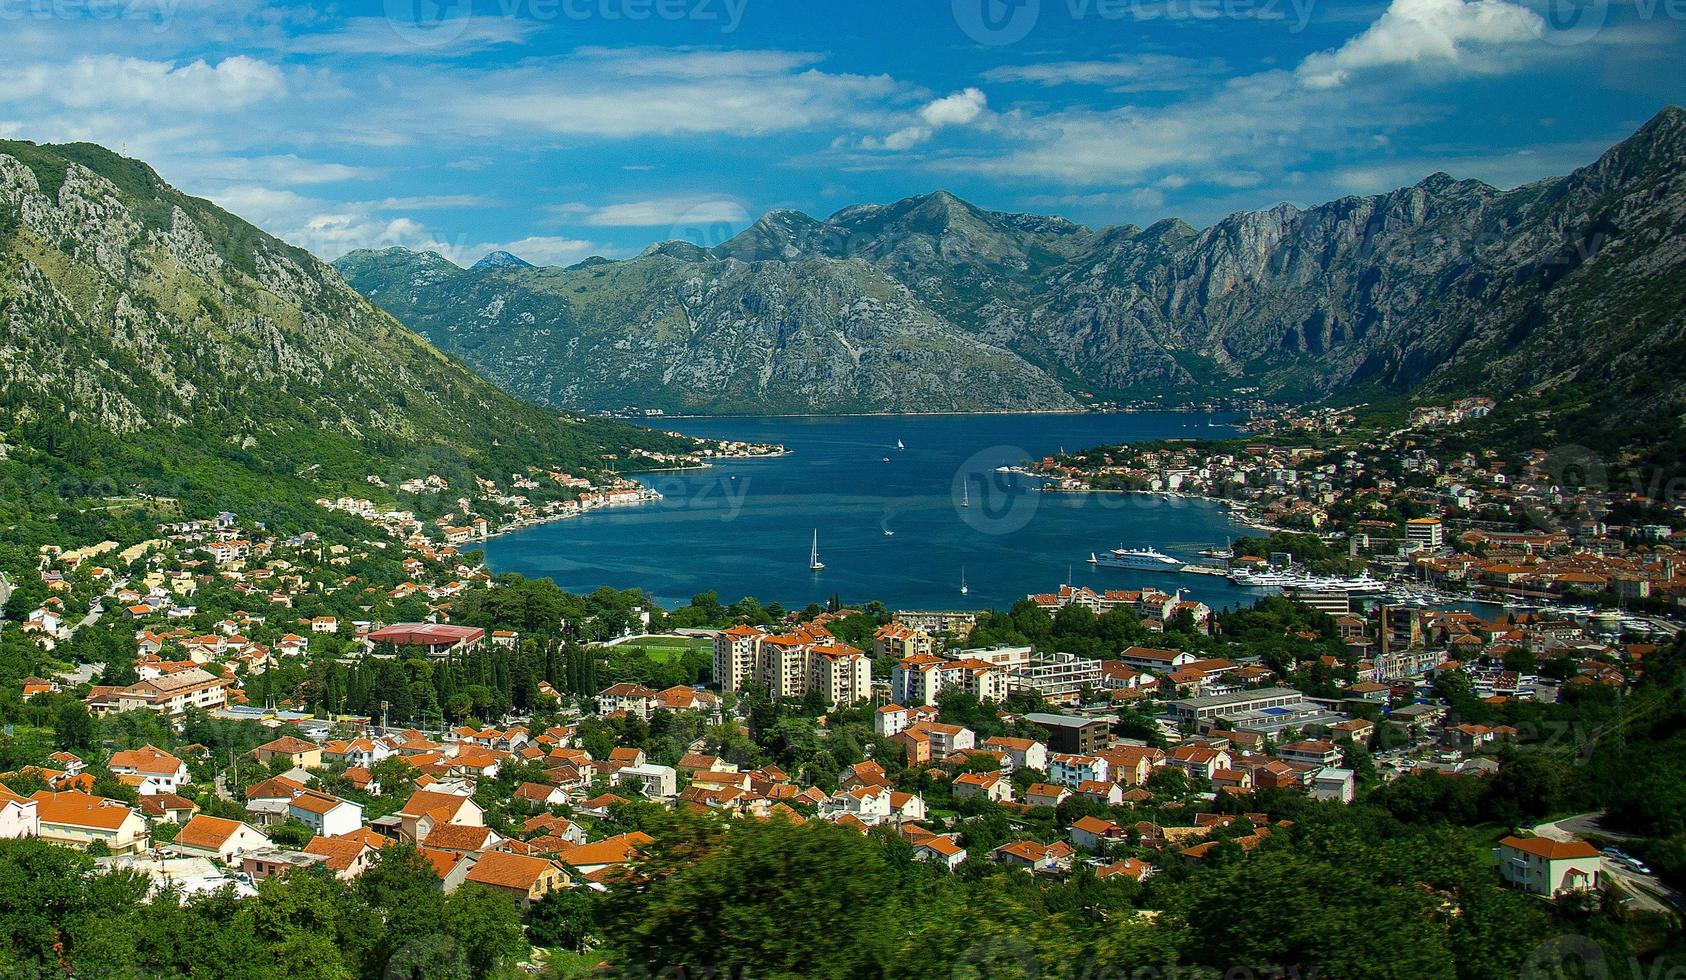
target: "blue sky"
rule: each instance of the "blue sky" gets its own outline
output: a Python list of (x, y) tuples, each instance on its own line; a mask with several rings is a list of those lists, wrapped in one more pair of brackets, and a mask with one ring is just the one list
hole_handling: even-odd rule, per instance
[(1667, 104), (1686, 101), (1686, 3), (1681, 0), (832, 0), (408, 0), (305, 6), (236, 0), (0, 0), (0, 136), (45, 141), (92, 140), (150, 162), (169, 180), (329, 259), (357, 247), (430, 247), (464, 264), (497, 247), (544, 264), (633, 255), (651, 242), (680, 237), (714, 244), (774, 207), (825, 215), (852, 203), (890, 201), (942, 187), (988, 208), (1056, 213), (1095, 227), (1178, 216), (1202, 226), (1233, 210), (1315, 202), (1409, 184), (1438, 169), (1507, 187), (1585, 164)]

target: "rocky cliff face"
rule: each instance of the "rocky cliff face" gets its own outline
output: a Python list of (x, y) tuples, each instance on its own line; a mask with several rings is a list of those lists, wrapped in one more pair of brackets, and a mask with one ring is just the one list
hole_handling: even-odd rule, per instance
[(1095, 231), (1055, 218), (987, 212), (942, 192), (889, 205), (850, 207), (823, 221), (794, 212), (774, 212), (718, 248), (667, 242), (626, 263), (597, 261), (567, 270), (495, 269), (464, 272), (434, 256), (358, 252), (337, 263), (353, 285), (512, 390), (552, 403), (588, 408), (640, 405), (692, 411), (854, 411), (1062, 407), (1077, 390), (1105, 398), (1213, 395), (1245, 386), (1296, 399), (1355, 390), (1443, 392), (1474, 384), (1498, 394), (1585, 382), (1627, 387), (1679, 349), (1682, 330), (1682, 209), (1686, 207), (1686, 113), (1671, 107), (1593, 164), (1572, 174), (1507, 191), (1441, 174), (1388, 194), (1235, 214), (1202, 231), (1175, 220)]
[(548, 404), (603, 409), (637, 406), (676, 412), (879, 412), (1070, 408), (1076, 404), (1057, 382), (1009, 350), (980, 341), (935, 313), (908, 288), (861, 260), (813, 258), (748, 262), (666, 247), (626, 263), (590, 263), (569, 269), (501, 270), (492, 275), (460, 270), (436, 257), (395, 250), (350, 255), (337, 264), (347, 278), (383, 306), (470, 362), (505, 388)]
[(12, 448), (6, 478), (27, 479), (18, 466), (48, 467), (63, 493), (233, 494), (261, 487), (308, 507), (312, 493), (365, 484), (368, 475), (415, 476), (431, 472), (504, 476), (532, 465), (596, 467), (603, 451), (625, 443), (674, 442), (634, 427), (568, 418), (524, 404), (474, 375), (350, 289), (330, 267), (201, 200), (179, 194), (144, 165), (90, 145), (50, 146), (0, 141), (0, 433)]

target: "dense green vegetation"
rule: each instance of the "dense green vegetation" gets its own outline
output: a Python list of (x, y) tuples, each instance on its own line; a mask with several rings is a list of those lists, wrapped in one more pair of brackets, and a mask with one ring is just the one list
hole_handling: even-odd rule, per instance
[(274, 978), (482, 977), (506, 971), (529, 951), (513, 901), (471, 884), (446, 897), (439, 890), (437, 877), (413, 848), (395, 847), (383, 851), (376, 865), (349, 887), (317, 868), (263, 881), (255, 899), (240, 900), (225, 892), (184, 898), (171, 891), (147, 902), (147, 879), (132, 873), (97, 874), (91, 857), (60, 847), (26, 840), (0, 842), (0, 974), (8, 976), (165, 977)]
[[(746, 728), (666, 711), (641, 719), (580, 720), (580, 742), (598, 758), (627, 745), (671, 765), (700, 738), (706, 750), (746, 768), (775, 764), (803, 784), (833, 789), (848, 766), (872, 758), (901, 791), (918, 792), (971, 855), (953, 875), (913, 859), (909, 844), (883, 829), (864, 835), (818, 822), (731, 820), (634, 800), (601, 819), (582, 818), (595, 836), (637, 830), (655, 838), (635, 873), (601, 893), (575, 888), (521, 914), (509, 898), (469, 888), (446, 898), (406, 849), (394, 849), (352, 886), (310, 872), (263, 884), (256, 898), (141, 899), (142, 885), (125, 875), (92, 876), (88, 857), (27, 842), (0, 842), (0, 967), (10, 974), (52, 970), (79, 976), (512, 976), (524, 960), (545, 976), (582, 977), (606, 960), (619, 975), (910, 976), (1270, 976), (1487, 978), (1581, 976), (1555, 971), (1564, 951), (1592, 953), (1603, 977), (1637, 980), (1686, 964), (1677, 920), (1625, 910), (1618, 901), (1545, 903), (1502, 887), (1489, 854), (1496, 837), (1557, 815), (1607, 808), (1611, 827), (1639, 837), (1626, 845), (1678, 883), (1686, 794), (1686, 651), (1676, 647), (1647, 657), (1645, 677), (1625, 695), (1597, 685), (1570, 685), (1561, 704), (1488, 704), (1448, 681), (1443, 692), (1455, 719), (1517, 726), (1495, 777), (1410, 776), (1380, 783), (1362, 746), (1346, 746), (1346, 763), (1361, 772), (1362, 800), (1346, 807), (1280, 791), (1206, 800), (1196, 782), (1169, 770), (1154, 776), (1150, 803), (1109, 807), (1079, 797), (1029, 810), (954, 798), (946, 778), (902, 763), (899, 745), (873, 735), (871, 707), (773, 701), (753, 687), (741, 695)], [(692, 681), (663, 671), (707, 670), (697, 650), (673, 659), (589, 646), (648, 600), (637, 592), (569, 596), (548, 583), (511, 577), (461, 600), (470, 621), (527, 633), (518, 649), (433, 663), (413, 657), (347, 668), (326, 655), (249, 679), (317, 702), (413, 696), (412, 707), (488, 719), (513, 706), (548, 716), (552, 706), (533, 697), (538, 678), (584, 696), (615, 679)], [(1274, 598), (1221, 617), (1216, 637), (1182, 627), (1149, 635), (1130, 612), (1049, 614), (1029, 603), (983, 617), (976, 639), (1094, 653), (1141, 641), (1217, 656), (1262, 656), (1307, 690), (1333, 689), (1346, 664), (1326, 667), (1328, 617)], [(0, 743), (0, 771), (66, 748), (97, 759), (107, 747), (206, 745), (188, 761), (202, 789), (225, 761), (277, 732), (191, 715), (179, 733), (142, 714), (93, 721), (67, 696), (7, 706), (16, 731)], [(1145, 882), (1096, 876), (1082, 858), (1068, 879), (1035, 879), (986, 860), (990, 849), (1015, 840), (1060, 841), (1079, 816), (1185, 827), (1212, 811), (1236, 817), (1199, 861), (1155, 850), (1135, 832), (1097, 857), (1148, 859), (1163, 869)], [(1047, 706), (1017, 695), (1000, 709), (953, 691), (941, 697), (942, 717), (989, 734), (1042, 735), (1015, 718)], [(512, 764), (476, 792), (494, 829), (513, 835), (531, 808), (510, 802), (513, 788), (539, 771)], [(709, 595), (652, 621), (651, 630), (773, 616), (752, 599), (727, 606)], [(360, 793), (330, 771), (323, 784), (377, 816), (397, 809), (404, 792)], [(96, 765), (96, 790), (120, 799), (131, 794)], [(239, 806), (199, 793), (208, 814), (237, 817)], [(1141, 736), (1152, 726), (1125, 709), (1117, 730)], [(245, 785), (268, 773), (243, 759), (232, 778)], [(1266, 814), (1269, 835), (1243, 847), (1255, 826), (1249, 814)], [(842, 618), (845, 632), (869, 629), (875, 614)], [(388, 761), (374, 775), (402, 787), (398, 766)], [(280, 826), (275, 839), (303, 840), (303, 827)], [(27, 655), (0, 635), (0, 656)], [(1014, 774), (1019, 787), (1046, 776), (1028, 770)], [(20, 793), (36, 789), (21, 775), (9, 782)]]
[[(0, 365), (0, 531), (9, 542), (75, 545), (103, 539), (135, 540), (159, 520), (234, 510), (286, 533), (332, 522), (311, 501), (350, 492), (436, 516), (473, 488), (473, 476), (506, 482), (538, 468), (595, 474), (616, 458), (621, 471), (638, 468), (628, 449), (675, 450), (689, 443), (636, 427), (545, 412), (505, 395), (429, 345), (344, 285), (330, 268), (210, 204), (175, 192), (144, 165), (86, 144), (58, 147), (0, 140), (0, 267), (0, 319), (9, 324)], [(367, 482), (372, 475), (390, 486), (433, 473), (450, 481), (450, 494), (402, 495)]]

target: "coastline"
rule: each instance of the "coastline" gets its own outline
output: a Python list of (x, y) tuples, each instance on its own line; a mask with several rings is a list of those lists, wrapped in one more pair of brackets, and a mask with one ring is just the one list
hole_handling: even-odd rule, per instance
[[(1245, 503), (1222, 498), (1176, 491), (1156, 491), (1118, 488), (1068, 487), (1045, 485), (1038, 492), (1076, 494), (1131, 494), (1167, 498), (1178, 500), (1205, 501), (1219, 505), (1234, 522), (1250, 529), (1274, 533), (1298, 533), (1293, 529), (1269, 524), (1253, 519)], [(1035, 476), (1041, 479), (1054, 479), (1040, 474), (1020, 474)]]
[(899, 418), (961, 417), (1031, 415), (1042, 416), (1108, 414), (1084, 408), (1068, 409), (1022, 409), (922, 411), (767, 413), (690, 414), (684, 415), (672, 414), (655, 417), (625, 416), (609, 416), (621, 421), (650, 423), (664, 419), (679, 420), (782, 419)]
[[(644, 505), (664, 498), (661, 493), (639, 483), (640, 500), (613, 503), (578, 509), (570, 513), (561, 513), (532, 518), (519, 519), (489, 533), (478, 541), (483, 543), (502, 536), (533, 528), (581, 517), (600, 510)], [(694, 466), (661, 467), (620, 473), (623, 478), (637, 483), (640, 476), (656, 473), (687, 473), (712, 469), (721, 463), (742, 462), (775, 459), (793, 455), (794, 451), (787, 448), (778, 452), (748, 456), (724, 456), (712, 457)]]
[(696, 465), (690, 466), (672, 466), (621, 472), (620, 476), (636, 481), (638, 476), (653, 473), (680, 473), (711, 469), (723, 463), (749, 462), (782, 458), (793, 454), (793, 450), (785, 449), (775, 453), (770, 453), (740, 456), (719, 456), (707, 457)]

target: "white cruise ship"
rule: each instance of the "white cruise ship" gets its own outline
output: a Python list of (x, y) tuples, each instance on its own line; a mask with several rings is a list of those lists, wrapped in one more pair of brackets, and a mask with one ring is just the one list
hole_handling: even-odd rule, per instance
[(1167, 571), (1179, 570), (1186, 563), (1149, 547), (1140, 549), (1129, 549), (1119, 548), (1103, 554), (1092, 554), (1088, 563), (1101, 567)]

